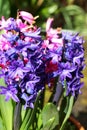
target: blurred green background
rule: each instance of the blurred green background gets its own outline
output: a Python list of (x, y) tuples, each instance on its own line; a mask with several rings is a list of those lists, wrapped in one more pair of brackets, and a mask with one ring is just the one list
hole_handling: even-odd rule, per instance
[[(39, 17), (37, 20), (37, 25), (42, 27), (44, 30), (46, 22), (46, 21), (48, 17), (52, 17), (54, 18), (53, 27), (61, 27), (64, 29), (66, 29), (79, 32), (82, 36), (84, 36), (85, 41), (86, 41), (84, 45), (85, 51), (85, 58), (86, 66), (87, 64), (87, 28), (87, 0), (0, 0), (0, 18), (3, 16), (5, 16), (5, 18), (12, 17), (16, 17), (17, 10), (23, 10), (27, 11), (31, 13), (35, 16), (39, 15)], [(84, 75), (84, 79), (83, 80), (85, 84), (82, 90), (82, 95), (79, 96), (78, 100), (75, 105), (73, 110), (73, 114), (85, 127), (87, 130), (87, 66), (86, 68), (84, 72), (83, 71)]]
[(45, 23), (46, 19), (50, 16), (50, 17), (54, 17), (55, 20), (54, 21), (53, 26), (55, 27), (59, 27), (61, 26), (62, 28), (76, 30), (80, 32), (85, 35), (86, 35), (87, 31), (86, 27), (87, 25), (87, 1), (85, 0), (0, 0), (0, 18), (3, 14), (7, 19), (10, 15), (12, 17), (16, 17), (17, 10), (23, 10), (27, 11), (31, 13), (35, 16), (39, 15), (39, 18), (37, 20), (37, 24), (40, 26), (45, 27)]

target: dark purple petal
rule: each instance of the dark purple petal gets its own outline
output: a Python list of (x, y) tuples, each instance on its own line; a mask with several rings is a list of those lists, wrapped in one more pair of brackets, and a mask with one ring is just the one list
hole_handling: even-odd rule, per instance
[(41, 36), (39, 35), (40, 33), (40, 27), (37, 31), (33, 32), (25, 32), (24, 35), (25, 37), (29, 37), (33, 38), (37, 40), (41, 40)]
[(71, 94), (76, 97), (77, 95), (78, 97), (78, 95), (81, 91), (79, 90), (83, 87), (84, 83), (79, 81), (81, 80), (77, 78), (74, 78), (74, 79), (68, 82), (67, 85), (68, 89), (67, 87), (67, 94)]

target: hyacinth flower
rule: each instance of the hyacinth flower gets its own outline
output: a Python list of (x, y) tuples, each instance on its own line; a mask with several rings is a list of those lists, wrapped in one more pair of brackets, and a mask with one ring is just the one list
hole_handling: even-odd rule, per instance
[[(34, 23), (35, 18), (29, 13), (23, 11), (19, 11), (16, 19), (12, 18), (10, 18), (6, 20), (5, 20), (4, 16), (0, 22), (0, 30), (3, 31), (2, 35), (0, 35), (0, 67), (0, 77), (3, 78), (4, 78), (5, 86), (0, 86), (0, 94), (5, 95), (5, 100), (7, 101), (11, 99), (11, 98), (18, 104), (16, 108), (20, 109), (20, 105), (21, 103), (23, 104), (25, 109), (27, 109), (27, 107), (34, 108), (34, 103), (39, 92), (44, 90), (45, 85), (44, 80), (45, 82), (45, 65), (43, 59), (43, 48), (41, 48), (42, 44), (42, 39), (40, 35), (40, 28), (37, 28), (36, 25), (33, 25)], [(19, 129), (19, 124), (16, 128), (15, 124), (17, 123), (14, 123), (14, 130)], [(17, 113), (16, 111), (15, 115)], [(15, 122), (16, 118), (14, 121)]]
[[(75, 78), (79, 79), (79, 83), (80, 84), (84, 84), (80, 82), (82, 81), (80, 81), (83, 76), (81, 73), (85, 66), (84, 61), (84, 50), (83, 45), (84, 41), (83, 38), (78, 35), (78, 33), (76, 34), (69, 33), (63, 32), (64, 42), (65, 40), (65, 45), (63, 49), (64, 50), (63, 55), (63, 59), (66, 63), (66, 61), (70, 62), (72, 68), (73, 65), (76, 69), (72, 72), (71, 73), (72, 77), (71, 79), (69, 78), (67, 79), (66, 77), (66, 81), (68, 82), (72, 82), (74, 77), (77, 77)], [(76, 85), (73, 87), (73, 90), (76, 90), (76, 86), (78, 86), (76, 82), (75, 84), (74, 82), (72, 83)], [(81, 85), (79, 85), (78, 90), (78, 94), (79, 94), (80, 86)], [(69, 95), (70, 92), (71, 93), (73, 92), (71, 90), (71, 92), (67, 90)], [(71, 85), (70, 87), (72, 87)]]
[[(81, 78), (83, 78), (82, 70), (83, 70), (85, 66), (84, 63), (84, 50), (83, 45), (84, 41), (82, 37), (80, 37), (78, 33), (75, 34), (71, 32), (67, 31), (60, 31), (60, 29), (53, 29), (51, 26), (53, 19), (49, 18), (47, 22), (46, 29), (46, 38), (44, 41), (43, 47), (45, 48), (45, 52), (47, 55), (46, 57), (48, 61), (46, 65), (46, 72), (48, 75), (48, 81), (50, 81), (49, 79), (53, 78), (54, 77), (58, 77), (58, 81), (56, 85), (56, 92), (54, 96), (53, 101), (54, 102), (57, 104), (61, 95), (63, 91), (64, 88), (65, 90), (64, 97), (68, 97), (71, 96), (71, 99), (72, 101), (74, 97), (76, 99), (81, 92), (80, 90), (84, 84), (81, 82)], [(55, 84), (55, 79), (53, 84), (52, 82), (52, 85)], [(64, 126), (61, 126), (61, 130), (62, 128)], [(53, 80), (52, 81), (53, 83)]]
[[(32, 27), (26, 29), (26, 32), (21, 32), (21, 28), (24, 26), (20, 27), (18, 24), (16, 20), (17, 19), (10, 18), (9, 19), (5, 21), (5, 25), (4, 27), (1, 23), (1, 28), (3, 28), (3, 32), (5, 29), (5, 33), (2, 34), (0, 40), (0, 50), (3, 54), (3, 56), (1, 54), (0, 59), (4, 56), (5, 62), (3, 63), (1, 59), (0, 61), (2, 62), (0, 64), (2, 65), (1, 68), (2, 73), (3, 71), (3, 75), (6, 85), (7, 83), (7, 89), (9, 86), (13, 86), (13, 88), (17, 91), (15, 94), (15, 96), (17, 96), (19, 100), (16, 100), (16, 102), (21, 101), (23, 96), (21, 95), (25, 95), (22, 93), (26, 93), (27, 96), (37, 95), (38, 91), (44, 88), (44, 82), (43, 84), (44, 75), (43, 77), (44, 71), (44, 64), (42, 60), (42, 55), (41, 44), (42, 42), (40, 34), (40, 30)], [(27, 19), (31, 19), (34, 20), (32, 15), (29, 14), (26, 15), (29, 15), (25, 17), (28, 17), (26, 18), (23, 16), (27, 14), (26, 13), (27, 12), (19, 12), (19, 18), (21, 15), (20, 21), (25, 20), (25, 22), (29, 22), (30, 24), (32, 24), (32, 22), (30, 22)], [(0, 93), (3, 94), (5, 94), (6, 96), (7, 97), (6, 92), (4, 93), (3, 93), (4, 87), (1, 87), (2, 91)], [(31, 88), (29, 87), (29, 83), (27, 83), (31, 81)], [(10, 97), (11, 99), (10, 91), (8, 92)], [(26, 24), (26, 26), (32, 26), (27, 24)], [(40, 72), (40, 68), (41, 66), (42, 70)], [(17, 89), (15, 86), (17, 83)], [(17, 90), (20, 89), (20, 92)], [(24, 99), (28, 100), (25, 98), (22, 99), (26, 100)], [(4, 67), (4, 68), (2, 67), (3, 65)], [(30, 89), (30, 91), (27, 90)], [(27, 104), (29, 104), (28, 101)], [(42, 86), (41, 84), (42, 81)], [(13, 93), (14, 95), (14, 90)], [(5, 99), (8, 100), (7, 98)], [(23, 24), (25, 24), (24, 22)], [(40, 87), (41, 85), (41, 89)], [(32, 90), (32, 94), (31, 92)], [(32, 19), (31, 17), (32, 16)], [(31, 101), (32, 103), (32, 100)]]
[[(51, 26), (53, 19), (51, 18), (49, 18), (46, 25), (46, 40), (44, 40), (44, 42), (43, 47), (44, 47), (46, 51), (44, 52), (49, 55), (47, 55), (48, 59), (52, 59), (50, 60), (48, 60), (47, 65), (46, 72), (48, 73), (48, 77), (54, 77), (58, 76), (59, 78), (59, 79), (63, 85), (64, 80), (66, 80), (67, 83), (70, 79), (71, 83), (73, 79), (73, 76), (75, 76), (79, 78), (83, 77), (80, 75), (82, 71), (84, 68), (84, 50), (83, 45), (84, 41), (82, 37), (80, 37), (78, 33), (76, 34), (71, 33), (73, 32), (62, 31), (58, 28), (59, 29), (53, 29)], [(68, 87), (67, 88), (68, 90)]]
[[(83, 45), (84, 41), (82, 37), (80, 37), (78, 33), (75, 34), (71, 32), (64, 31), (60, 28), (55, 28), (57, 29), (52, 28), (53, 18), (48, 18), (46, 25), (46, 31), (44, 37), (43, 36), (41, 28), (36, 26), (35, 21), (38, 16), (35, 17), (30, 13), (23, 11), (17, 11), (17, 18), (8, 18), (7, 20), (3, 17), (1, 18), (0, 23), (0, 31), (2, 32), (0, 36), (0, 78), (4, 79), (4, 85), (0, 85), (0, 94), (5, 96), (5, 101), (12, 103), (11, 107), (12, 109), (10, 114), (10, 124), (7, 118), (6, 121), (6, 130), (40, 130), (49, 129), (54, 130), (55, 126), (59, 128), (58, 130), (64, 130), (67, 121), (71, 113), (74, 102), (77, 98), (81, 91), (83, 84), (80, 79), (84, 77), (81, 71), (85, 68), (84, 59), (84, 50)], [(51, 103), (47, 105), (45, 109), (43, 102), (45, 94), (46, 86), (48, 86), (49, 90), (52, 88), (53, 93), (49, 100)], [(0, 112), (3, 115), (4, 106), (3, 103)], [(62, 99), (60, 106), (59, 104), (60, 98)], [(7, 109), (7, 113), (9, 113), (8, 111)], [(5, 119), (6, 113), (4, 117)], [(58, 111), (57, 109), (58, 106)], [(52, 124), (52, 129), (51, 127)]]
[[(46, 39), (44, 39), (44, 41), (42, 45), (44, 49), (44, 53), (46, 58), (46, 71), (45, 69), (48, 79), (49, 87), (50, 85), (49, 81), (50, 82), (51, 80), (49, 79), (53, 79), (53, 78), (58, 76), (58, 71), (57, 73), (58, 69), (58, 65), (61, 60), (62, 56), (63, 43), (63, 39), (61, 35), (61, 28), (54, 29), (51, 27), (53, 20), (53, 18), (48, 18), (46, 25)], [(53, 83), (53, 80), (52, 81)]]

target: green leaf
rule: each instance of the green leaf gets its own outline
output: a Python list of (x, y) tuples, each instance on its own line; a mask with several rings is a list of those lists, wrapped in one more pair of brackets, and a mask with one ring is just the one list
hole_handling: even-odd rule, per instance
[[(24, 105), (22, 105), (21, 115), (22, 119), (22, 122), (24, 118), (26, 115), (26, 111), (28, 111), (24, 109)], [(29, 109), (29, 108), (28, 107), (28, 109)]]
[(37, 110), (40, 96), (42, 91), (39, 91), (38, 95), (37, 96), (36, 100), (34, 104), (34, 108), (31, 112), (29, 109), (28, 114), (29, 115), (25, 117), (21, 127), (20, 130), (28, 130), (26, 129), (30, 128), (31, 124), (35, 121), (34, 120)]
[(41, 130), (53, 130), (53, 124), (55, 120), (55, 117), (54, 117), (50, 119), (49, 119), (45, 125)]
[(47, 103), (43, 109), (41, 114), (42, 116), (43, 127), (45, 127), (45, 129), (47, 125), (47, 128), (50, 127), (50, 124), (51, 126), (52, 124), (51, 129), (55, 128), (55, 126), (59, 124), (59, 115), (57, 109), (55, 105), (51, 103)]
[(7, 17), (5, 18), (9, 17), (10, 13), (10, 5), (9, 0), (0, 0), (0, 17), (3, 16)]
[(80, 15), (84, 13), (83, 9), (80, 7), (76, 5), (69, 5), (65, 7), (65, 9), (68, 13), (70, 15), (76, 15), (80, 14)]
[(74, 96), (70, 96), (68, 99), (67, 104), (68, 102), (67, 106), (68, 104), (67, 108), (68, 106), (66, 114), (61, 126), (60, 130), (64, 130), (65, 128), (66, 123), (69, 118), (72, 111), (72, 109), (74, 101)]
[(10, 100), (7, 102), (5, 101), (4, 96), (0, 95), (0, 110), (3, 122), (4, 122), (6, 129), (7, 130), (12, 130), (13, 114), (13, 111), (12, 100)]
[(42, 125), (42, 123), (41, 112), (38, 117), (38, 119), (37, 126), (38, 126), (37, 130), (41, 130), (40, 129)]
[(0, 130), (6, 130), (6, 129), (3, 122), (2, 118), (0, 116)]
[(22, 104), (19, 102), (15, 105), (14, 114), (14, 130), (19, 130), (21, 123), (22, 120), (21, 117)]
[[(6, 128), (6, 130), (12, 130), (13, 114), (13, 109), (12, 100), (10, 100), (7, 102), (6, 103), (5, 99), (3, 95), (0, 95), (0, 111), (2, 119)], [(0, 80), (0, 84), (1, 86), (5, 86), (4, 80), (1, 78)]]
[(52, 4), (54, 5), (44, 7), (41, 11), (41, 14), (46, 17), (49, 17), (49, 15), (54, 14), (56, 14), (57, 9), (57, 5), (56, 4)]
[(49, 14), (55, 13), (57, 10), (57, 5), (55, 4), (53, 5), (51, 5), (48, 9)]
[(67, 28), (72, 29), (72, 22), (71, 18), (65, 9), (64, 11), (63, 9), (62, 13), (66, 23)]
[[(0, 86), (5, 86), (4, 79), (2, 78), (0, 78)], [(2, 31), (1, 33), (3, 33)]]
[(27, 125), (28, 122), (32, 112), (32, 109), (30, 108), (29, 107), (28, 111), (26, 110), (27, 113), (24, 114), (26, 115), (22, 122), (22, 124), (20, 128), (20, 130), (24, 130), (26, 125)]
[(31, 0), (32, 4), (32, 5), (36, 5), (37, 1), (38, 0)]

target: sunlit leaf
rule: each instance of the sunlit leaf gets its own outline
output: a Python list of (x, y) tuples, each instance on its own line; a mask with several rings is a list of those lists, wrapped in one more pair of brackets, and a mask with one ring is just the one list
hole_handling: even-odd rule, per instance
[(7, 102), (5, 101), (4, 96), (0, 95), (0, 110), (3, 122), (4, 122), (6, 129), (7, 130), (12, 130), (13, 114), (13, 110), (12, 101), (10, 100)]
[[(50, 128), (51, 125), (51, 129), (55, 128), (56, 124), (57, 126), (59, 122), (59, 116), (58, 111), (55, 105), (51, 103), (47, 103), (43, 109), (42, 112), (41, 116), (42, 115), (43, 128), (47, 128), (45, 127)], [(50, 130), (50, 129), (49, 128), (49, 130)]]
[(68, 13), (70, 15), (76, 15), (84, 13), (83, 9), (76, 5), (69, 5), (65, 7), (65, 9)]
[(7, 18), (10, 14), (10, 7), (9, 0), (0, 0), (0, 17), (3, 16), (5, 16)]
[(6, 130), (6, 129), (3, 122), (2, 118), (0, 116), (0, 130)]

